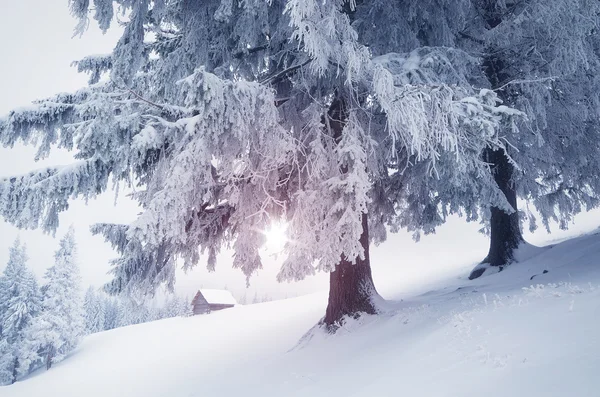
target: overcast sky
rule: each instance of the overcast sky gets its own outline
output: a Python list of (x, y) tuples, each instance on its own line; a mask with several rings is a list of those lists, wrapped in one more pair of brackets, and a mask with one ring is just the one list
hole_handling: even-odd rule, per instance
[[(119, 30), (111, 30), (104, 36), (93, 23), (89, 31), (81, 38), (71, 38), (75, 21), (69, 16), (67, 0), (22, 0), (3, 5), (0, 32), (1, 61), (0, 66), (0, 116), (17, 107), (28, 105), (32, 100), (79, 88), (86, 83), (86, 77), (75, 72), (70, 63), (87, 55), (109, 52), (118, 38)], [(466, 275), (473, 264), (482, 259), (487, 252), (487, 239), (477, 232), (479, 226), (453, 218), (433, 236), (426, 237), (417, 245), (406, 232), (394, 236), (383, 245), (372, 249), (371, 257), (375, 281), (382, 294), (397, 280), (414, 280), (416, 285), (433, 274), (443, 277), (445, 264), (464, 262)], [(18, 235), (29, 247), (30, 265), (40, 278), (52, 262), (58, 239), (71, 224), (75, 227), (79, 250), (79, 259), (84, 286), (92, 284), (98, 286), (108, 280), (109, 259), (116, 255), (101, 238), (92, 236), (88, 231), (90, 224), (97, 222), (128, 222), (134, 219), (137, 212), (135, 204), (121, 197), (114, 207), (114, 194), (105, 194), (96, 201), (88, 203), (74, 202), (70, 209), (60, 217), (61, 225), (55, 239), (38, 231), (20, 231), (0, 220), (0, 270), (4, 269), (8, 256), (8, 248)], [(279, 284), (275, 281), (279, 260), (268, 256), (264, 260), (265, 269), (251, 280), (251, 288), (246, 290), (244, 276), (237, 270), (231, 269), (231, 252), (225, 252), (219, 258), (216, 273), (208, 274), (203, 263), (190, 274), (178, 276), (176, 289), (184, 295), (192, 295), (198, 287), (221, 288), (227, 286), (238, 298), (246, 294), (250, 300), (256, 293), (274, 298), (282, 298), (326, 289), (328, 277), (322, 274), (299, 283)], [(34, 148), (19, 146), (13, 149), (0, 148), (0, 176), (18, 174), (48, 165), (67, 164), (73, 159), (68, 152), (57, 152), (47, 159), (36, 164), (33, 160)], [(600, 225), (600, 211), (580, 215), (569, 233), (559, 232), (549, 236), (543, 231), (525, 237), (532, 243), (541, 244), (575, 233), (592, 230)]]

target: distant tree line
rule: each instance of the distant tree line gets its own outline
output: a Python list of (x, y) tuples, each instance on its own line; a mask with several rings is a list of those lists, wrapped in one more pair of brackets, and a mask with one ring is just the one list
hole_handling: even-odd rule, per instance
[[(254, 304), (268, 302), (275, 300), (272, 296), (267, 293), (259, 294), (259, 292), (255, 291), (251, 299), (246, 292), (241, 297), (237, 299), (238, 303), (244, 305)], [(284, 299), (287, 299), (287, 293)], [(227, 289), (226, 287), (223, 289)]]
[(78, 344), (84, 332), (84, 318), (80, 292), (80, 281), (79, 270), (76, 260), (76, 247), (73, 229), (68, 232), (60, 241), (59, 248), (54, 255), (54, 265), (47, 269), (44, 277), (45, 283), (40, 289), (35, 277), (27, 267), (26, 247), (17, 239), (10, 249), (9, 260), (0, 279), (0, 384), (10, 384), (34, 370), (44, 366), (48, 369), (55, 363), (62, 361)]
[(188, 315), (191, 309), (189, 302), (174, 295), (167, 298), (163, 305), (156, 305), (152, 307), (145, 303), (137, 303), (132, 299), (124, 297), (112, 298), (90, 287), (82, 300), (79, 269), (76, 259), (76, 246), (73, 228), (60, 241), (58, 250), (54, 253), (54, 265), (46, 270), (43, 284), (40, 289), (35, 276), (27, 266), (28, 260), (26, 246), (17, 239), (9, 250), (9, 260), (0, 278), (0, 385), (8, 385), (37, 369), (44, 367), (49, 370), (52, 365), (61, 361), (76, 348), (84, 335), (133, 324), (141, 323), (170, 317)]
[(125, 326), (149, 322), (172, 317), (191, 315), (191, 303), (186, 299), (184, 299), (174, 294), (168, 297), (162, 305), (151, 305), (146, 302), (139, 303), (135, 300), (129, 297), (124, 296), (112, 297), (102, 291), (90, 286), (86, 292), (83, 305), (85, 314), (85, 328), (86, 334), (91, 334)]

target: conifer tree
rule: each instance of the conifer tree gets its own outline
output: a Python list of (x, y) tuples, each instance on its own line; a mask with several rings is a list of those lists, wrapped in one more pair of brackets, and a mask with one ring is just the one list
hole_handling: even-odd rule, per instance
[(193, 315), (193, 308), (191, 304), (191, 302), (189, 298), (180, 298), (179, 301), (179, 305), (178, 316), (185, 317), (189, 317)]
[[(600, 202), (600, 180), (589, 171), (600, 167), (600, 128), (598, 123), (600, 94), (600, 57), (598, 52), (600, 13), (600, 3), (587, 0), (557, 0), (550, 3), (541, 0), (509, 1), (478, 0), (473, 2), (477, 12), (474, 22), (462, 32), (464, 39), (473, 45), (474, 37), (481, 37), (482, 66), (490, 85), (505, 103), (526, 113), (528, 118), (522, 119), (521, 134), (504, 133), (510, 144), (507, 150), (486, 150), (483, 155), (491, 165), (494, 178), (510, 205), (507, 210), (491, 206), (489, 219), (491, 236), (490, 248), (486, 259), (471, 273), (470, 278), (476, 278), (485, 271), (485, 264), (500, 267), (515, 261), (514, 252), (524, 241), (521, 230), (522, 225), (517, 206), (517, 197), (528, 200), (541, 215), (543, 224), (550, 232), (550, 221), (555, 220), (563, 230), (576, 213), (596, 207)], [(530, 230), (537, 229), (536, 218), (527, 207), (523, 213), (528, 218)]]
[(43, 365), (49, 370), (54, 363), (62, 361), (72, 350), (76, 348), (84, 332), (84, 317), (78, 264), (76, 258), (76, 245), (74, 233), (74, 229), (70, 228), (67, 234), (60, 240), (59, 247), (54, 256), (54, 265), (47, 270), (45, 276), (46, 283), (42, 289), (42, 309), (40, 314), (34, 319), (26, 330), (27, 340), (23, 347), (19, 360), (21, 373), (25, 373), (33, 366)]
[(120, 324), (119, 326), (135, 325), (147, 322), (152, 320), (152, 314), (147, 306), (143, 302), (139, 302), (131, 298), (125, 297), (123, 298), (121, 303), (122, 313)]
[[(403, 227), (413, 231), (417, 239), (421, 232), (431, 233), (452, 213), (463, 215), (470, 221), (481, 221), (490, 238), (489, 254), (472, 273), (471, 278), (477, 277), (492, 266), (497, 270), (514, 261), (514, 251), (524, 243), (522, 233), (523, 221), (527, 219), (531, 232), (538, 227), (533, 208), (539, 212), (543, 226), (549, 231), (552, 220), (565, 229), (576, 213), (596, 207), (599, 203), (600, 181), (595, 175), (600, 167), (599, 110), (599, 44), (600, 2), (587, 0), (421, 0), (395, 1), (376, 0), (358, 3), (354, 26), (375, 55), (409, 52), (415, 48), (441, 46), (460, 50), (457, 54), (475, 57), (473, 73), (461, 73), (475, 86), (486, 87), (494, 91), (505, 104), (522, 112), (526, 117), (513, 119), (517, 126), (506, 124), (501, 126), (499, 133), (506, 146), (487, 146), (479, 155), (489, 166), (490, 175), (470, 174), (464, 178), (462, 187), (445, 182), (455, 178), (452, 165), (438, 167), (439, 178), (426, 178), (425, 166), (407, 158), (390, 185), (378, 191), (374, 203), (378, 206), (394, 206), (403, 210), (381, 220), (396, 228)], [(517, 199), (521, 199), (522, 207), (517, 209)], [(443, 154), (438, 163), (445, 163)], [(495, 186), (489, 186), (490, 176)]]
[(105, 314), (106, 307), (101, 295), (97, 293), (94, 287), (90, 286), (86, 292), (84, 299), (83, 307), (85, 315), (85, 327), (86, 333), (90, 334), (103, 331), (105, 330), (105, 325), (106, 321)]
[[(444, 211), (471, 210), (485, 199), (487, 205), (508, 206), (481, 155), (486, 148), (503, 149), (507, 142), (497, 133), (523, 114), (500, 104), (497, 94), (490, 90), (476, 59), (460, 48), (423, 44), (423, 37), (447, 39), (462, 17), (453, 22), (450, 16), (466, 14), (464, 1), (449, 17), (436, 6), (439, 1), (387, 3), (414, 8), (400, 15), (375, 36), (367, 34), (368, 21), (382, 2), (280, 0), (268, 2), (217, 0), (198, 2), (119, 1), (115, 2), (130, 17), (112, 54), (85, 58), (77, 63), (79, 70), (90, 73), (90, 86), (71, 94), (63, 94), (38, 102), (34, 108), (16, 110), (0, 123), (0, 141), (8, 147), (19, 141), (38, 145), (40, 158), (47, 154), (53, 144), (76, 151), (77, 163), (67, 167), (54, 167), (19, 177), (4, 179), (0, 185), (0, 214), (18, 227), (56, 228), (59, 214), (73, 197), (90, 198), (107, 189), (109, 178), (137, 189), (135, 195), (144, 212), (130, 225), (100, 224), (92, 229), (106, 238), (121, 255), (113, 264), (113, 280), (105, 287), (109, 292), (145, 295), (162, 283), (173, 288), (176, 258), (182, 258), (185, 269), (197, 264), (203, 251), (212, 270), (221, 247), (230, 246), (235, 252), (233, 267), (240, 268), (248, 278), (262, 267), (259, 250), (272, 221), (288, 221), (287, 255), (278, 277), (281, 282), (301, 279), (318, 271), (331, 272), (329, 304), (322, 323), (332, 331), (345, 316), (376, 312), (377, 293), (370, 272), (369, 244), (385, 240), (385, 226), (429, 231), (443, 220)], [(113, 0), (94, 1), (94, 17), (104, 30), (113, 22)], [(80, 34), (91, 11), (89, 1), (73, 0), (71, 10), (81, 21)], [(401, 52), (392, 47), (392, 38), (404, 40)], [(411, 31), (408, 35), (395, 34), (398, 26)]]
[(27, 256), (25, 246), (21, 245), (18, 238), (10, 249), (9, 261), (0, 279), (0, 384), (7, 384), (14, 383), (17, 379), (19, 364), (19, 352), (23, 345), (28, 342), (25, 330), (31, 323), (40, 310), (40, 300), (38, 287), (34, 276), (26, 267)]
[(121, 304), (119, 300), (111, 297), (107, 297), (102, 294), (101, 299), (104, 309), (104, 315), (105, 321), (104, 326), (104, 330), (110, 330), (119, 327), (123, 325), (123, 309)]
[(15, 359), (11, 347), (8, 342), (5, 338), (0, 337), (0, 385), (8, 385), (14, 382), (15, 378), (13, 368), (15, 364)]

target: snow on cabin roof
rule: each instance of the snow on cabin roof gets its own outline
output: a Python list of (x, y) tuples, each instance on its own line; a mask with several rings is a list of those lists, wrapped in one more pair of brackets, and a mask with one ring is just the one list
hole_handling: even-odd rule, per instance
[(201, 289), (200, 291), (203, 296), (209, 304), (229, 304), (233, 305), (237, 304), (236, 300), (232, 295), (230, 291), (226, 290), (206, 289)]

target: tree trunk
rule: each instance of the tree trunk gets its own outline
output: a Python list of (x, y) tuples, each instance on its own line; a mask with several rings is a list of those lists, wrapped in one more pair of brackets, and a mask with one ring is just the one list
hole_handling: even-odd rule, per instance
[(329, 330), (333, 332), (337, 329), (337, 327), (345, 316), (357, 317), (362, 313), (375, 314), (376, 310), (371, 298), (376, 292), (373, 281), (370, 264), (369, 249), (368, 224), (367, 215), (363, 213), (362, 218), (363, 232), (360, 239), (361, 244), (364, 248), (365, 256), (364, 260), (357, 258), (355, 264), (343, 257), (336, 267), (336, 270), (330, 273), (330, 287), (328, 303), (324, 323)]
[(13, 363), (13, 367), (12, 374), (11, 384), (13, 384), (17, 381), (18, 367), (19, 363), (18, 358), (15, 358)]
[[(369, 249), (368, 218), (366, 213), (362, 213), (362, 225), (363, 231), (360, 238), (360, 242), (364, 250), (364, 259), (356, 258), (355, 265), (347, 258), (342, 256), (334, 271), (330, 273), (330, 287), (328, 304), (323, 322), (329, 332), (335, 332), (345, 316), (358, 317), (361, 313), (376, 314), (376, 309), (372, 301), (372, 296), (377, 293), (373, 283), (370, 264)], [(344, 101), (336, 98), (331, 105), (328, 113), (329, 123), (336, 143), (340, 142), (347, 115), (346, 107)]]
[(50, 369), (52, 365), (52, 361), (54, 354), (54, 347), (52, 346), (50, 346), (47, 353), (46, 358), (46, 369), (48, 370)]
[[(514, 250), (524, 241), (521, 233), (517, 209), (516, 190), (512, 179), (514, 168), (508, 159), (504, 150), (488, 148), (483, 152), (486, 159), (491, 165), (495, 181), (514, 210), (510, 215), (498, 207), (491, 207), (491, 215), (490, 226), (491, 232), (489, 253), (481, 263), (501, 267), (514, 261)], [(483, 69), (492, 89), (496, 90), (499, 97), (506, 105), (511, 103), (509, 91), (502, 86), (511, 78), (506, 72), (506, 66), (503, 60), (496, 55), (489, 55), (483, 58)], [(487, 15), (486, 20), (490, 28), (497, 26), (502, 20), (500, 16), (496, 15), (495, 9), (484, 9), (483, 15)], [(485, 267), (477, 266), (469, 276), (470, 280), (480, 277), (485, 271)], [(496, 48), (489, 48), (489, 54), (497, 54)]]
[[(481, 264), (487, 263), (492, 266), (503, 266), (509, 264), (514, 261), (514, 252), (524, 240), (521, 233), (519, 218), (517, 210), (516, 193), (515, 187), (511, 180), (514, 168), (506, 156), (503, 150), (497, 150), (487, 149), (485, 154), (488, 162), (492, 165), (492, 170), (496, 182), (515, 212), (509, 214), (500, 208), (494, 207), (491, 208), (490, 237), (490, 246), (488, 254)], [(482, 275), (486, 268), (477, 267), (470, 275), (469, 279), (475, 279)]]

